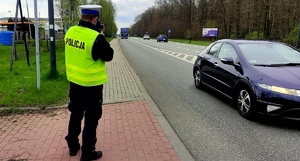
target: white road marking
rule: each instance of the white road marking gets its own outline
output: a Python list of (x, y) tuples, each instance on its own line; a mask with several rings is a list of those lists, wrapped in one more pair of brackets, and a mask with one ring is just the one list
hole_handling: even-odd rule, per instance
[[(163, 49), (159, 49), (145, 44), (137, 41), (136, 40), (132, 40), (140, 44), (153, 49), (162, 53), (176, 58), (187, 62), (193, 64), (194, 64), (195, 60), (196, 60), (197, 56), (185, 54), (172, 51), (165, 50)], [(187, 60), (187, 59), (189, 56), (193, 58), (191, 60)], [(180, 55), (184, 55), (183, 57)], [(181, 47), (176, 47), (179, 48)]]
[(191, 60), (191, 62), (195, 62), (197, 58), (198, 57), (193, 57)]

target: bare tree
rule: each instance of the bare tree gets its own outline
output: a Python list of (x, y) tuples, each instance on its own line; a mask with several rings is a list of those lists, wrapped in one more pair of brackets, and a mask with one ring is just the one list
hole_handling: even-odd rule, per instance
[(289, 41), (295, 41), (297, 36), (295, 32), (299, 21), (300, 13), (300, 0), (156, 0), (156, 6), (152, 8), (152, 13), (148, 10), (141, 14), (132, 26), (135, 33), (139, 30), (148, 30), (156, 34), (163, 31), (167, 28), (172, 28), (172, 36), (176, 38), (191, 38), (187, 35), (193, 31), (193, 37), (195, 38), (202, 39), (201, 34), (202, 34), (201, 29), (205, 27), (219, 27), (219, 38), (235, 38), (258, 39), (286, 40), (288, 36)]

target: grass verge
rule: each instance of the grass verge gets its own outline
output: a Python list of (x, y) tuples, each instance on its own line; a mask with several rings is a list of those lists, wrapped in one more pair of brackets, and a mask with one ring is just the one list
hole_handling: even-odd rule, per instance
[(62, 40), (56, 42), (56, 69), (54, 78), (50, 68), (50, 58), (49, 45), (46, 44), (46, 41), (40, 41), (40, 84), (41, 82), (40, 90), (37, 89), (36, 54), (34, 41), (30, 41), (28, 45), (29, 57), (30, 66), (27, 63), (27, 59), (25, 47), (24, 43), (16, 43), (16, 58), (13, 62), (10, 66), (11, 60), (12, 46), (8, 46), (0, 45), (0, 83), (0, 107), (7, 109), (2, 111), (12, 112), (17, 111), (17, 109), (23, 107), (39, 107), (43, 108), (48, 106), (52, 106), (64, 104), (67, 102), (68, 88), (68, 82), (65, 75), (64, 50), (64, 44)]

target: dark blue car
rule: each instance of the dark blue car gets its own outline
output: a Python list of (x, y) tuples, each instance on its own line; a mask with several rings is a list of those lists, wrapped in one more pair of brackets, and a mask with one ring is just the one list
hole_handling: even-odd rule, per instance
[(162, 42), (160, 41), (167, 42), (168, 42), (168, 37), (165, 35), (161, 34), (157, 36), (157, 42)]
[(215, 42), (211, 44), (202, 52), (198, 56), (194, 64), (193, 71), (195, 85), (199, 90), (204, 86), (208, 87), (220, 93), (234, 101), (240, 114), (247, 119), (252, 119), (257, 113), (261, 113), (270, 115), (274, 115), (287, 118), (300, 119), (300, 52), (296, 49), (285, 44), (277, 42), (248, 40), (235, 40), (223, 39)]

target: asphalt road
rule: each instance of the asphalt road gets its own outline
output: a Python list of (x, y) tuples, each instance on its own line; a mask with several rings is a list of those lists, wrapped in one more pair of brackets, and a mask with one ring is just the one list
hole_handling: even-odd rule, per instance
[(126, 58), (139, 77), (147, 91), (165, 116), (167, 120), (190, 152), (197, 161), (300, 161), (300, 122), (269, 117), (265, 116), (261, 116), (254, 121), (250, 121), (241, 117), (233, 106), (231, 101), (215, 93), (208, 90), (197, 90), (194, 85), (192, 73), (193, 62), (198, 53), (204, 49), (204, 47), (170, 42), (166, 43), (158, 43), (154, 40), (144, 40), (141, 38), (120, 39), (121, 48)]

